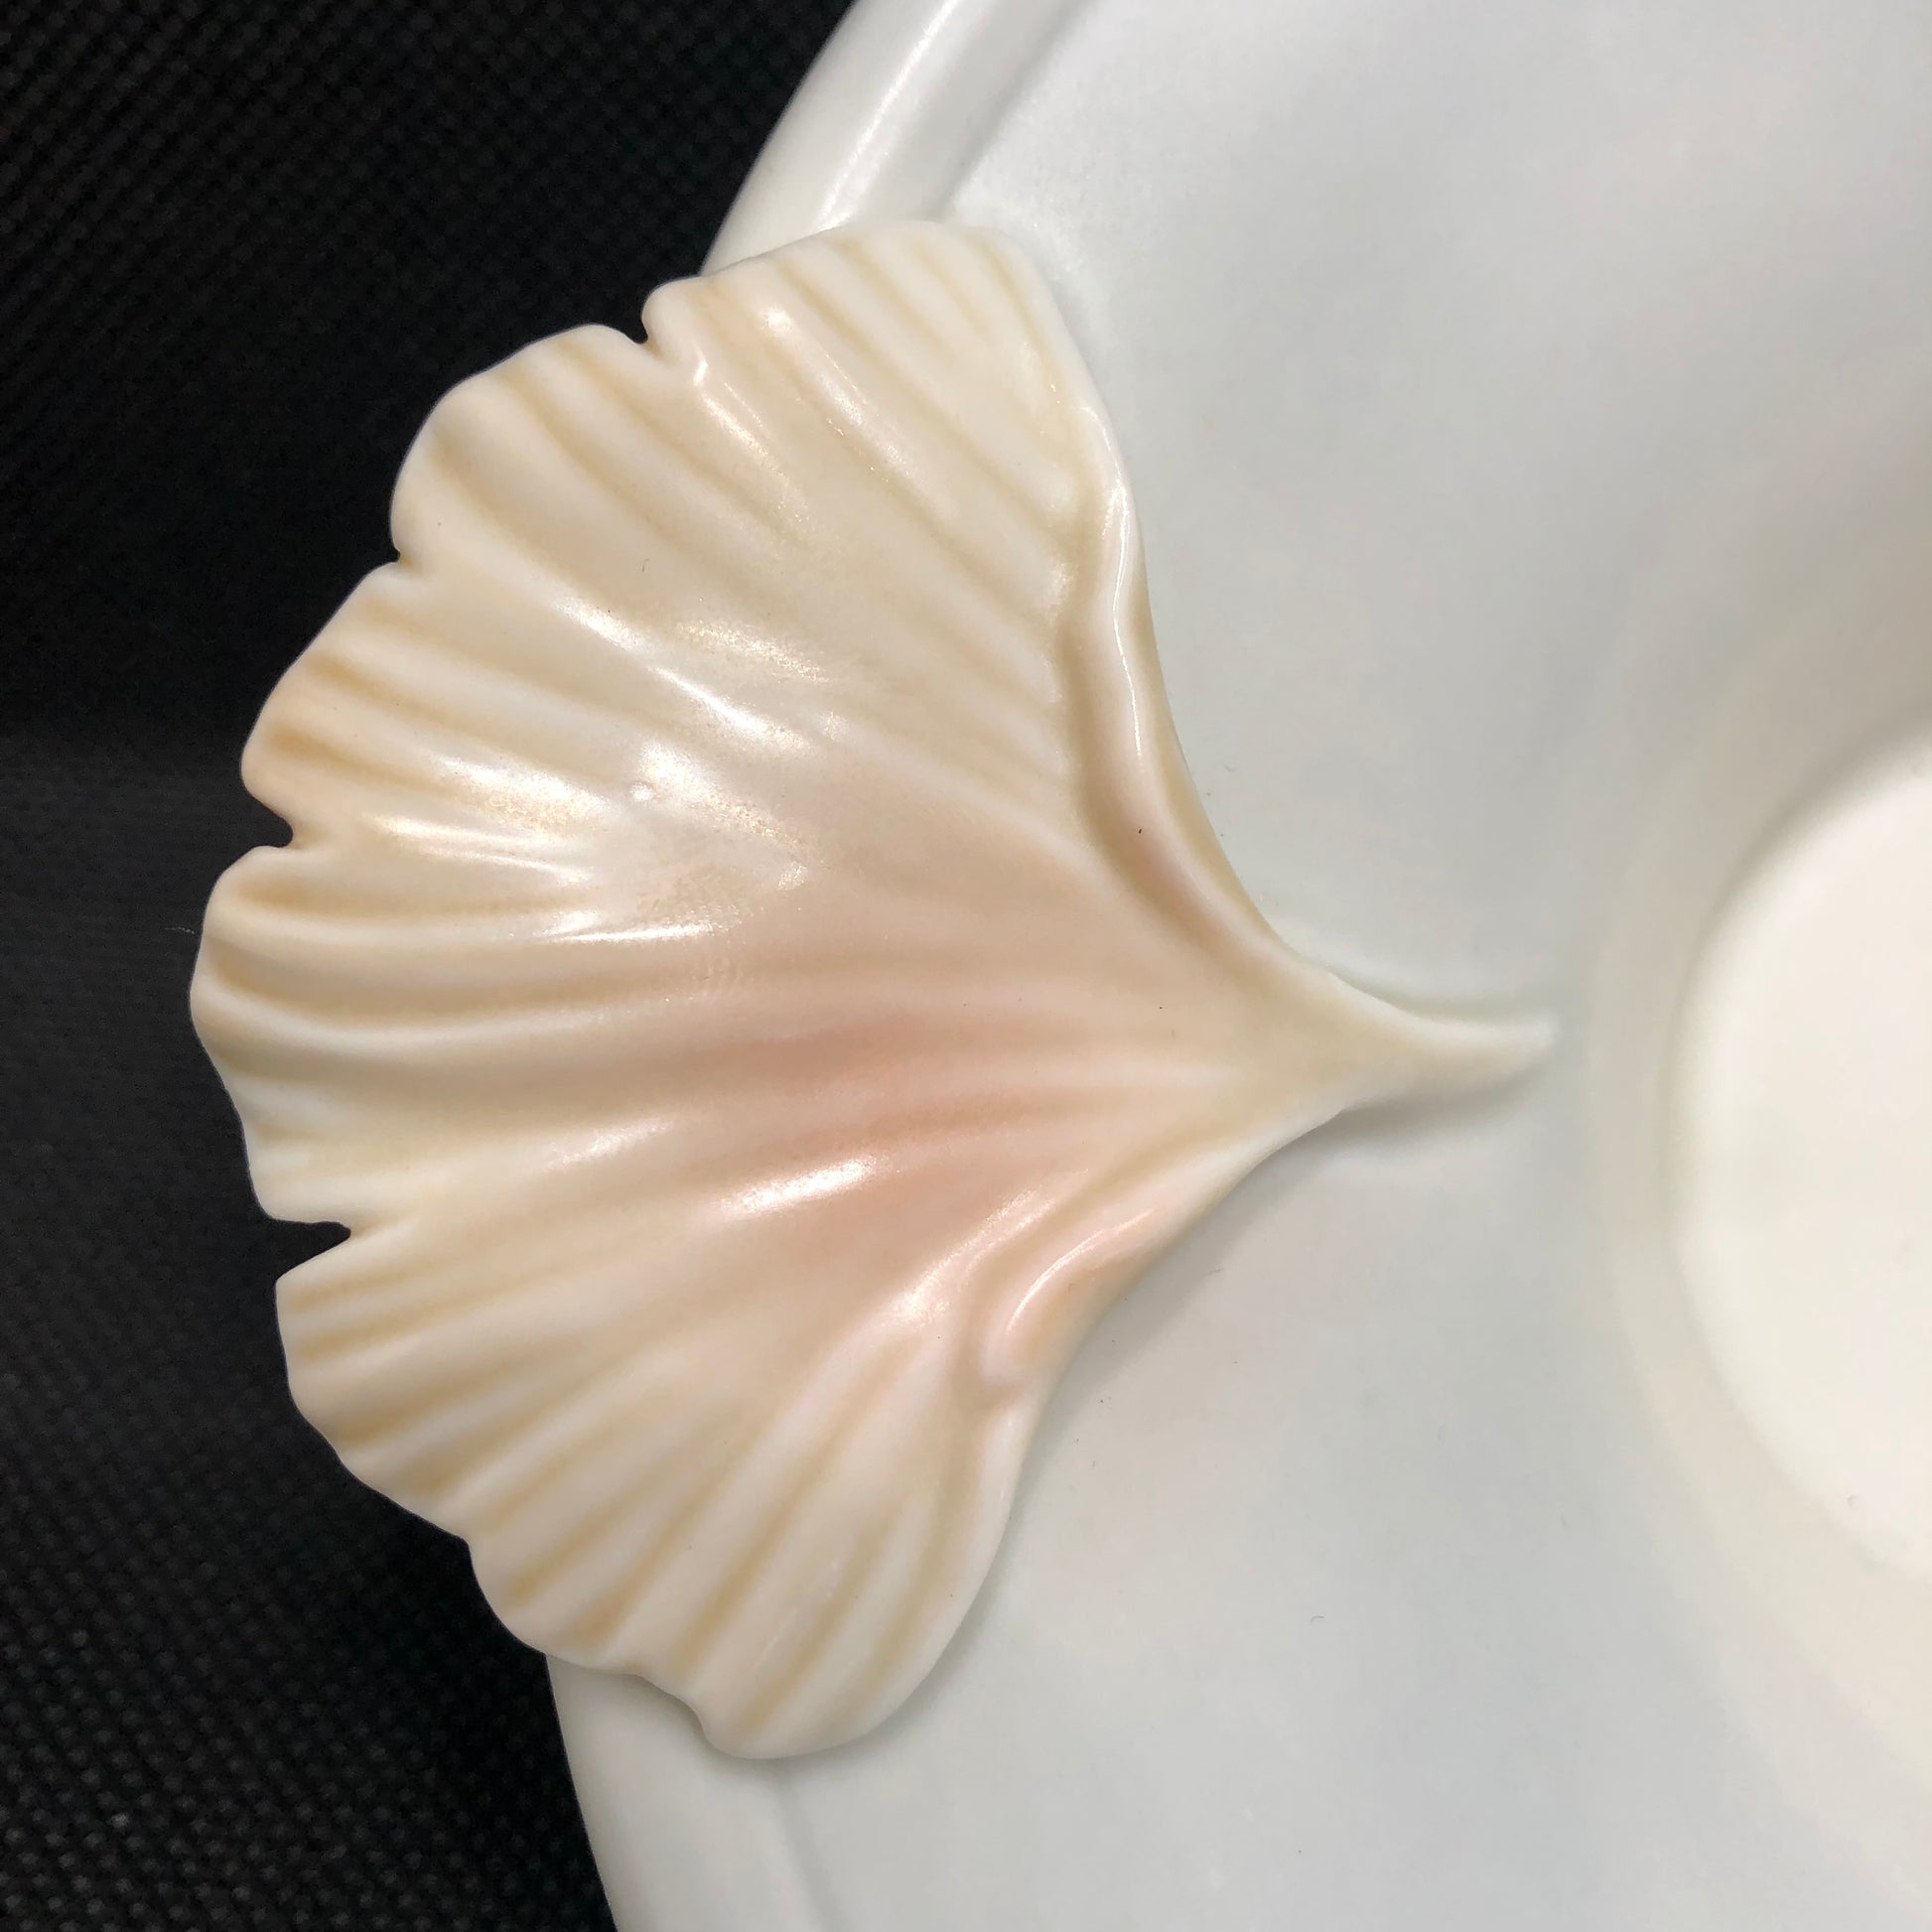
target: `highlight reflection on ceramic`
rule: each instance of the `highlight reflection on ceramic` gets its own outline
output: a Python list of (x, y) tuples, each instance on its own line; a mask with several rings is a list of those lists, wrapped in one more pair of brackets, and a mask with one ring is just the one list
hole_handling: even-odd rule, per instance
[(1272, 1149), (1352, 1104), (1492, 1073), (1521, 1055), (1520, 1035), (1407, 1017), (1293, 956), (1254, 909), (1207, 831), (1169, 726), (1149, 627), (1135, 521), (1116, 450), (1079, 359), (1042, 286), (1003, 243), (959, 229), (910, 224), (814, 240), (652, 297), (645, 344), (590, 328), (536, 345), (452, 393), (411, 451), (395, 495), (397, 562), (367, 579), (272, 697), (245, 757), (248, 785), (295, 828), (292, 845), (242, 859), (215, 892), (195, 993), (198, 1024), (240, 1108), (261, 1199), (277, 1215), (346, 1223), (350, 1238), (283, 1281), (282, 1319), (296, 1397), (357, 1474), (471, 1542), (482, 1587), (515, 1632), (561, 1657), (644, 1675), (689, 1702), (716, 1742), (749, 1754), (798, 1751), (860, 1733), (897, 1705), (951, 1636), (990, 1563), (1037, 1414), (1073, 1347), (1133, 1273)]
[[(1924, 1567), (1924, 1471), (1932, 1454), (1932, 1413), (1908, 1386), (1925, 1369), (1923, 1274), (1881, 1243), (1909, 1239), (1925, 1195), (1901, 1174), (1923, 1171), (1925, 1013), (1909, 982), (1926, 949), (1924, 756), (1932, 721), (1932, 655), (1922, 646), (1932, 603), (1926, 368), (1866, 377), (1819, 419), (1799, 422), (1766, 473), (1790, 480), (1786, 519), (1753, 525), (1722, 494), (1683, 529), (1677, 574), (1660, 579), (1656, 644), (1669, 649), (1699, 629), (1722, 636), (1711, 599), (1727, 585), (1767, 586), (1733, 618), (1751, 648), (1698, 707), (1621, 870), (1591, 987), (1586, 1054), (1596, 1247), (1604, 1259), (1650, 1421), (1661, 1428), (1680, 1487), (1653, 1499), (1657, 1537), (1710, 1638), (1725, 1690), (1798, 1804), (1832, 1828), (1902, 1900), (1932, 1900), (1924, 1819), (1932, 1781), (1932, 1599)], [(1799, 577), (1794, 594), (1764, 563), (1770, 554)]]

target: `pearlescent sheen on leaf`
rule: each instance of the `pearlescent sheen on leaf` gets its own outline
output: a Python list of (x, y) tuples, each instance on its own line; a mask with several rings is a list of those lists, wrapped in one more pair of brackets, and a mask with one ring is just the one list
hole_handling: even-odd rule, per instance
[(469, 1541), (483, 1589), (513, 1632), (559, 1657), (644, 1676), (687, 1702), (725, 1749), (785, 1754), (850, 1738), (882, 1721), (929, 1669), (982, 1584), (1039, 1412), (1079, 1339), (1137, 1270), (1270, 1151), (1349, 1106), (1499, 1072), (1521, 1055), (1521, 1035), (1406, 1016), (1291, 953), (1241, 892), (1191, 791), (1164, 705), (1126, 479), (1091, 383), (1042, 284), (1006, 244), (980, 233), (920, 223), (819, 237), (651, 297), (644, 344), (597, 327), (541, 342), (449, 395), (406, 460), (393, 502), (397, 560), (362, 583), (273, 693), (244, 756), (248, 787), (292, 825), (292, 843), (243, 857), (214, 892), (195, 988), (196, 1021), (239, 1108), (260, 1198), (275, 1215), (345, 1223), (349, 1237), (281, 1282), (281, 1320), (296, 1399), (359, 1477)]

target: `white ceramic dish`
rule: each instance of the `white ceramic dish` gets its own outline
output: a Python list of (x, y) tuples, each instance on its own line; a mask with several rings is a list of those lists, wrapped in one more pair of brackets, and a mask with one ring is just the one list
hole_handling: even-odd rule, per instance
[[(623, 1932), (1222, 1932), (1297, 1924), (1336, 1932), (1899, 1932), (1932, 1924), (1932, 1397), (1926, 1268), (1740, 1290), (1672, 1194), (1709, 1168), (1708, 1112), (1778, 1103), (1676, 1037), (1702, 960), (1773, 845), (1802, 851), (1815, 808), (1932, 740), (1932, 14), (1914, 0), (1630, 0), (1619, 6), (1403, 0), (862, 0), (779, 129), (718, 243), (722, 261), (845, 218), (948, 211), (1016, 236), (1054, 284), (1115, 420), (1142, 509), (1158, 634), (1179, 732), (1212, 820), (1244, 882), (1319, 957), (1415, 1000), (1557, 1008), (1566, 1045), (1537, 1084), (1450, 1120), (1320, 1135), (1262, 1171), (1109, 1318), (1058, 1395), (987, 1593), (930, 1683), (876, 1736), (820, 1757), (752, 1765), (711, 1751), (681, 1709), (640, 1683), (557, 1669), (558, 1702), (593, 1841)], [(1916, 1074), (1866, 1126), (1909, 1203)], [(1901, 835), (1889, 852), (1900, 910), (1924, 903), (1932, 857)], [(1894, 1069), (1928, 1048), (1908, 989), (1888, 1017)], [(1819, 1005), (1849, 1043), (1880, 1005), (1870, 990)]]

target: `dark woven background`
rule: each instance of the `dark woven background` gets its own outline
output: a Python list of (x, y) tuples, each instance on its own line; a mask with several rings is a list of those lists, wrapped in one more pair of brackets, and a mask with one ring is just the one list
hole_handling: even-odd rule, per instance
[(386, 546), (386, 492), (409, 437), (441, 390), (533, 338), (590, 319), (629, 328), (650, 285), (694, 268), (762, 138), (842, 9), (842, 0), (0, 0), (0, 1922), (27, 1928), (496, 1928), (554, 1932), (608, 1925), (564, 1771), (541, 1665), (488, 1619), (460, 1547), (355, 1486), (289, 1407), (272, 1323), (271, 1280), (324, 1237), (263, 1222), (246, 1188), (232, 1117), (188, 1029), (184, 1003), (202, 903), (218, 869), (270, 829), (234, 776), (240, 740), (271, 680)]

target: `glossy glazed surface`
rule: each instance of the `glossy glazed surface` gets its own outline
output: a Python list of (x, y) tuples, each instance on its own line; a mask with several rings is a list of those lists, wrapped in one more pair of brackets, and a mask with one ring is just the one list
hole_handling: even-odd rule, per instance
[(1804, 812), (1758, 863), (1705, 953), (1680, 1031), (1673, 1187), (1680, 1259), (1714, 1357), (1761, 1439), (1798, 1485), (1879, 1564), (1932, 1579), (1932, 745), (1918, 745)]
[(1035, 0), (867, 0), (797, 115), (720, 245), (868, 212), (941, 211), (1015, 235), (1044, 273), (1105, 398), (1136, 486), (1169, 700), (1209, 819), (1255, 901), (1315, 957), (1423, 1001), (1562, 1011), (1556, 1062), (1500, 1105), (1314, 1134), (1254, 1174), (1100, 1323), (1044, 1417), (991, 1588), (904, 1717), (841, 1751), (759, 1765), (710, 1751), (680, 1709), (636, 1681), (558, 1667), (558, 1701), (601, 1865), (624, 1930), (906, 1932), (1924, 1932), (1932, 1911), (1932, 1595), (1797, 1483), (1711, 1343), (1675, 1251), (1668, 1139), (1682, 1006), (1733, 898), (1792, 816), (1925, 735), (1932, 698), (1932, 124), (1922, 103), (1932, 20), (1916, 0), (1644, 0), (1555, 8), (1537, 0), (1090, 0), (1042, 30)]

